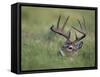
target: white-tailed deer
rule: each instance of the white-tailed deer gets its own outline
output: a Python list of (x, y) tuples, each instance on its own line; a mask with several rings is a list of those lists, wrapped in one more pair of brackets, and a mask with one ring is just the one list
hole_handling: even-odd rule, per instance
[(73, 26), (72, 27), (74, 30), (78, 32), (82, 34), (81, 36), (77, 36), (76, 32), (75, 33), (75, 38), (76, 36), (75, 40), (71, 41), (70, 39), (71, 33), (71, 31), (65, 32), (64, 31), (65, 26), (67, 23), (70, 17), (68, 16), (65, 21), (61, 28), (60, 29), (59, 24), (61, 17), (60, 15), (57, 22), (57, 26), (55, 28), (53, 24), (50, 29), (52, 29), (50, 30), (66, 38), (66, 40), (64, 44), (60, 49), (60, 52), (62, 56), (66, 56), (65, 55), (66, 52), (72, 54), (76, 53), (81, 47), (82, 49), (83, 43), (82, 39), (86, 37), (86, 34), (83, 30), (83, 26), (85, 30), (86, 29), (85, 25), (85, 21), (84, 17), (82, 17), (83, 19), (83, 25), (80, 21), (80, 20), (77, 19), (78, 23), (79, 23), (80, 27), (81, 30), (78, 29)]

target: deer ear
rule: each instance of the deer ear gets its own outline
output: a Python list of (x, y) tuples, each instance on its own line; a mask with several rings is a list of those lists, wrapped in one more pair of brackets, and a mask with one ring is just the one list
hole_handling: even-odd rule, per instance
[(83, 44), (83, 41), (81, 41), (79, 45), (79, 49), (82, 48)]
[(83, 41), (81, 41), (77, 43), (76, 46), (78, 49), (82, 48), (83, 44)]

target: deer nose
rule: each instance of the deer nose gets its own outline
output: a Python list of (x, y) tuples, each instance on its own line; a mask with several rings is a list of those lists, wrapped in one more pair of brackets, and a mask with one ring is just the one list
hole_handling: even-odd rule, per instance
[(72, 49), (72, 47), (69, 47), (69, 49)]
[(73, 49), (73, 46), (69, 46), (69, 49)]

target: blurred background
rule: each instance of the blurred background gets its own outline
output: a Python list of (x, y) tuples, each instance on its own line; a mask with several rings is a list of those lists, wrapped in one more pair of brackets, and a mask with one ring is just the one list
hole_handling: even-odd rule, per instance
[[(21, 62), (22, 70), (31, 70), (48, 69), (65, 68), (83, 67), (90, 67), (95, 65), (95, 11), (93, 10), (85, 10), (69, 9), (65, 9), (49, 8), (33, 7), (29, 7), (23, 6), (21, 11), (22, 21), (22, 51)], [(81, 48), (78, 55), (73, 57), (73, 61), (70, 60), (70, 57), (66, 56), (64, 57), (57, 55), (57, 51), (58, 53), (60, 48), (61, 47), (66, 40), (66, 39), (61, 36), (60, 36), (56, 34), (51, 31), (50, 30), (50, 26), (51, 28), (52, 24), (56, 26), (59, 15), (61, 15), (62, 16), (60, 24), (61, 27), (62, 25), (65, 20), (67, 16), (70, 16), (70, 18), (65, 28), (65, 32), (68, 32), (66, 31), (71, 30), (71, 38), (73, 41), (75, 38), (75, 31), (72, 29), (71, 28), (71, 26), (76, 26), (74, 27), (80, 28), (78, 23), (77, 20), (78, 18), (83, 24), (82, 16), (84, 16), (86, 23), (86, 31), (87, 35), (85, 39), (83, 40), (84, 42), (83, 48)], [(79, 35), (78, 32), (77, 34)]]

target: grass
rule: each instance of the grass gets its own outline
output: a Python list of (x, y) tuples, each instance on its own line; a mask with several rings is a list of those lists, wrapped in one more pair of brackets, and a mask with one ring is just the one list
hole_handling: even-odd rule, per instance
[[(95, 29), (94, 30), (95, 26), (95, 11), (89, 10), (84, 10), (64, 9), (41, 8), (33, 7), (24, 7), (26, 6), (22, 7), (22, 50), (21, 54), (22, 54), (21, 58), (21, 62), (22, 70), (31, 70), (48, 69), (65, 68), (82, 67), (90, 67), (95, 65)], [(86, 29), (87, 34), (86, 38), (82, 41), (84, 41), (84, 45), (83, 48), (80, 49), (78, 55), (73, 57), (73, 62), (70, 57), (67, 56), (63, 57), (57, 54), (58, 53), (60, 48), (63, 44), (65, 42), (65, 38), (56, 34), (51, 31), (50, 30), (51, 25), (54, 24), (56, 27), (56, 24), (58, 17), (61, 13), (62, 17), (60, 25), (61, 24), (62, 24), (65, 19), (68, 15), (71, 16), (69, 20), (65, 30), (67, 31), (70, 30), (72, 31), (71, 39), (74, 39), (74, 32), (71, 28), (72, 25), (76, 27), (80, 27), (79, 26), (76, 20), (77, 18), (81, 20), (82, 21), (81, 15), (82, 16), (84, 16), (86, 21), (86, 25), (87, 31)]]

